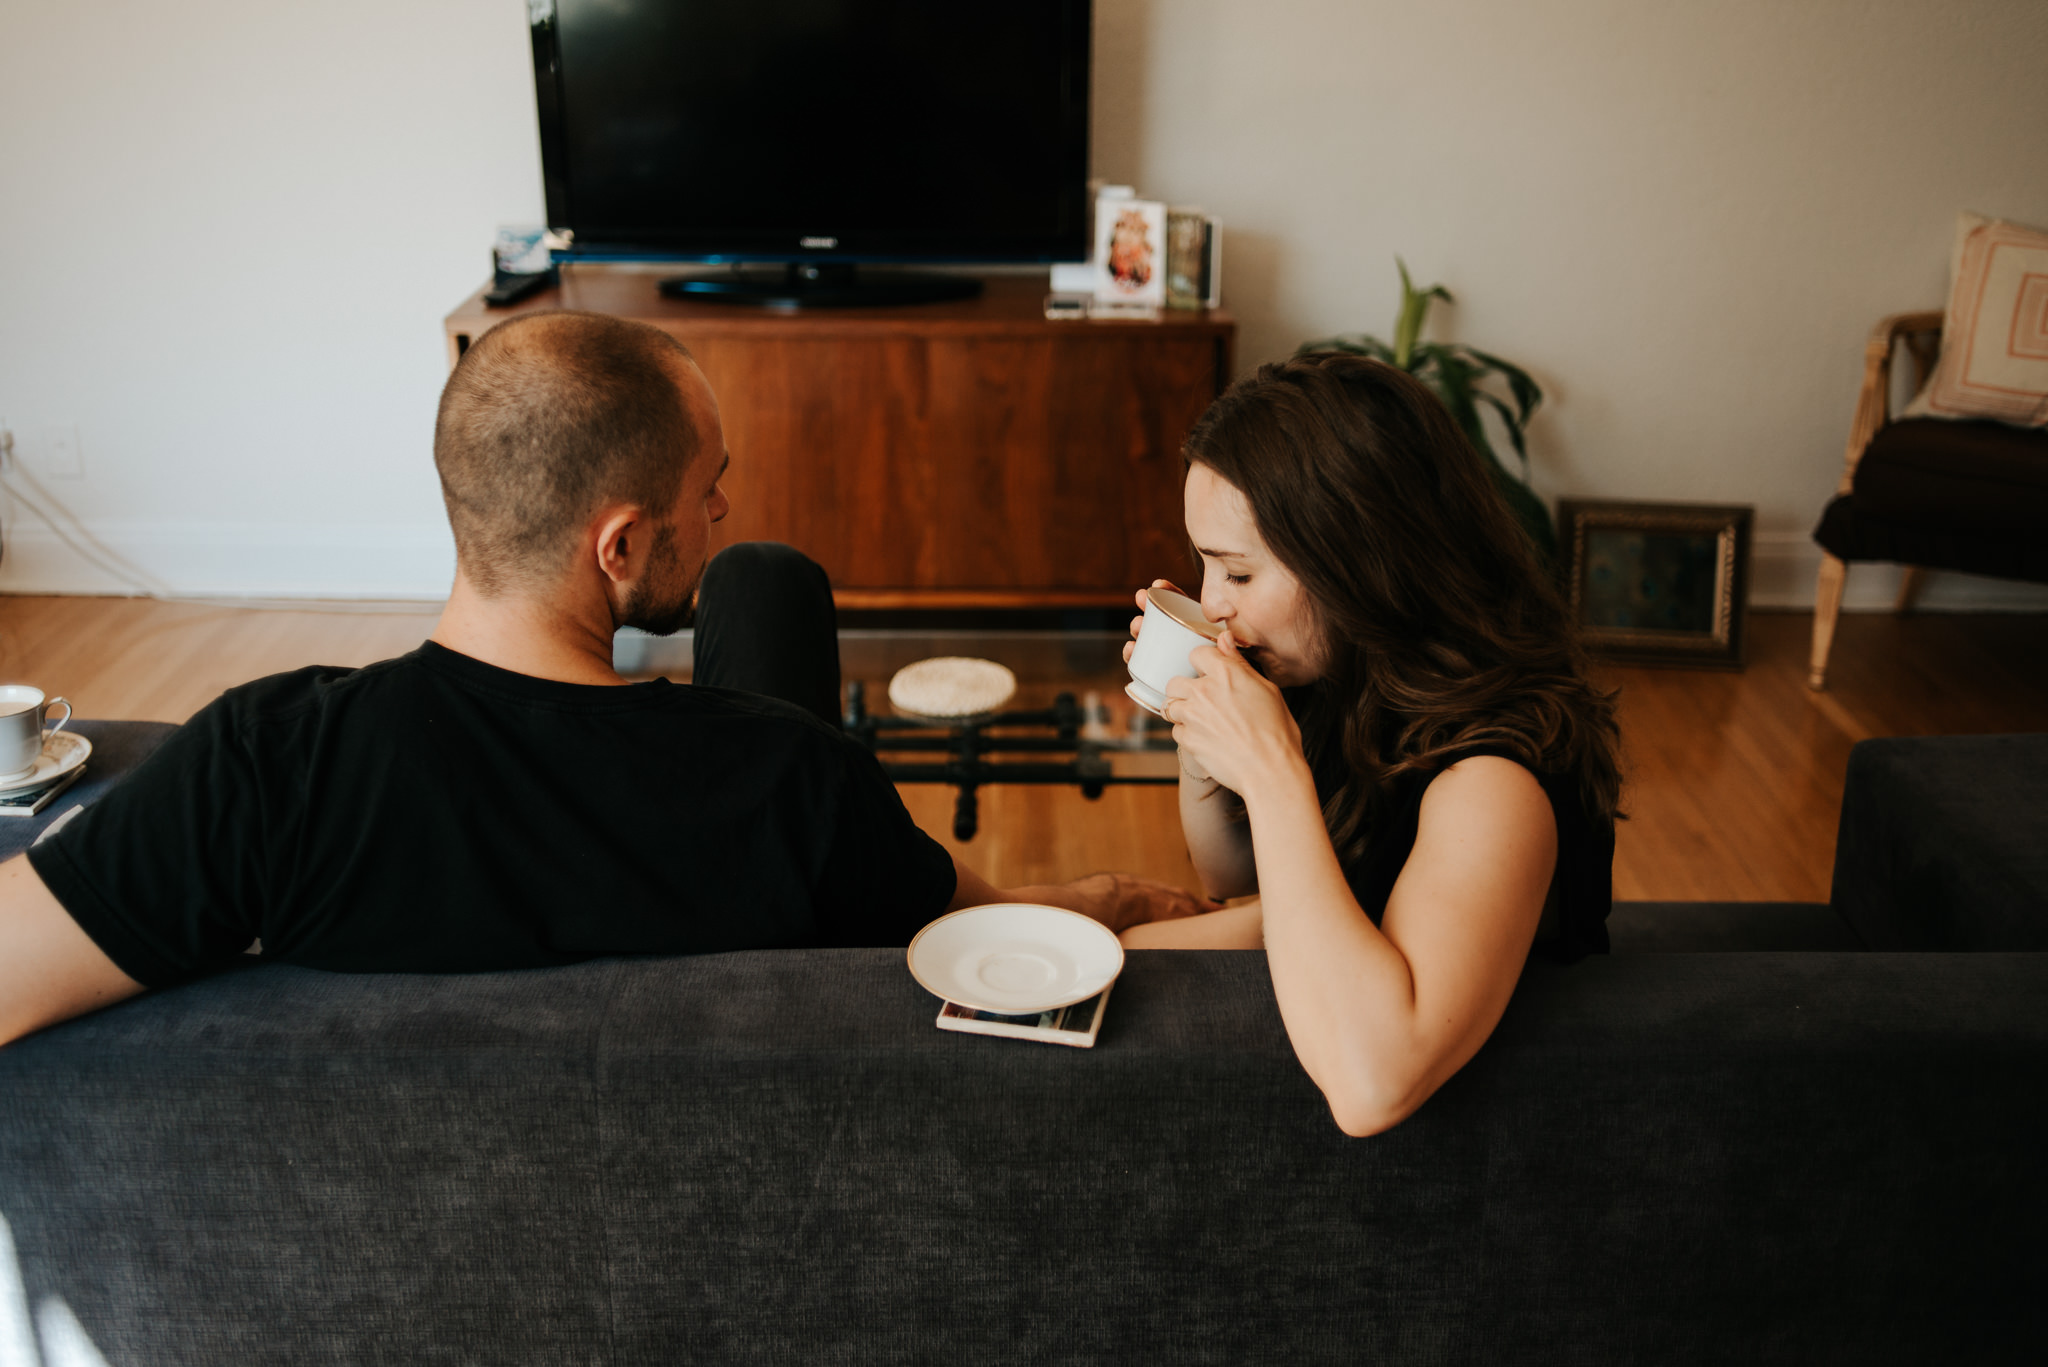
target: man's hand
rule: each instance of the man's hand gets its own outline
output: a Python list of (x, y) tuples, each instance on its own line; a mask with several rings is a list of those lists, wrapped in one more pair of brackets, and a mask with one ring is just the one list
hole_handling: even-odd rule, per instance
[(1222, 904), (1202, 896), (1156, 881), (1125, 874), (1098, 873), (1061, 886), (1084, 904), (1072, 907), (1116, 931), (1151, 922), (1184, 918), (1217, 910)]
[(1001, 902), (1018, 902), (1057, 906), (1089, 916), (1114, 931), (1153, 921), (1183, 918), (1219, 909), (1222, 903), (1155, 881), (1124, 874), (1100, 873), (1059, 885), (1027, 886), (1004, 890), (989, 884), (956, 858), (956, 892), (946, 911)]

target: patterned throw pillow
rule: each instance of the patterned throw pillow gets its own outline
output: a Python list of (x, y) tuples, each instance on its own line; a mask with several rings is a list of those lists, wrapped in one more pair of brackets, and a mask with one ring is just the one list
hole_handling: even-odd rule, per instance
[(2048, 427), (2048, 232), (1965, 212), (1960, 217), (1952, 261), (1952, 284), (1945, 317), (1939, 361), (1927, 384), (1900, 416), (1957, 419), (1988, 418), (2023, 427)]

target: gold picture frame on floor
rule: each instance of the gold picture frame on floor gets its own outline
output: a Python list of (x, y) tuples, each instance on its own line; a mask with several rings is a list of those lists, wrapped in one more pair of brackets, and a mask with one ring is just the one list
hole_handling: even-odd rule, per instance
[(1585, 646), (1600, 656), (1628, 663), (1741, 670), (1745, 663), (1745, 627), (1750, 570), (1753, 512), (1752, 506), (1562, 500), (1558, 504), (1561, 588)]

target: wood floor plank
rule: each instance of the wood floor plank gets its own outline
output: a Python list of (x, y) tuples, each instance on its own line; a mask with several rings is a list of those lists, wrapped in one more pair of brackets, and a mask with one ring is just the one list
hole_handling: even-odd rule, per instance
[[(1755, 613), (1750, 620), (1750, 664), (1734, 673), (1602, 666), (1599, 677), (1620, 691), (1628, 819), (1618, 833), (1614, 888), (1623, 900), (1826, 900), (1843, 779), (1851, 746), (1868, 736), (2048, 731), (2048, 615), (1847, 614), (1838, 629), (1828, 691), (1815, 695), (1804, 684), (1811, 617), (1801, 613)], [(410, 651), (432, 630), (436, 604), (363, 611), (351, 604), (277, 610), (106, 598), (0, 596), (0, 681), (27, 681), (73, 700), (81, 716), (182, 721), (228, 686), (311, 663), (359, 665)], [(952, 840), (953, 790), (935, 785), (905, 785), (900, 792), (918, 823), (999, 886), (1058, 881), (1115, 868), (1192, 886), (1172, 788), (1114, 787), (1095, 803), (1059, 787), (996, 787), (981, 791), (979, 833), (971, 843)], [(848, 637), (841, 649), (846, 676), (863, 680), (877, 706), (895, 669), (931, 654), (981, 653), (999, 658), (1019, 675), (1018, 706), (1041, 706), (1060, 690), (1099, 692), (1120, 729), (1129, 717), (1116, 641), (1100, 637), (1012, 636), (965, 642), (951, 636)]]
[(1629, 781), (1625, 799), (1634, 816), (1617, 833), (1616, 894), (1625, 899), (1825, 900), (1831, 879), (1835, 828), (1850, 747), (1869, 736), (2048, 730), (2048, 621), (2038, 614), (1905, 617), (1854, 614), (1841, 620), (1828, 691), (1814, 694), (1803, 683), (1812, 620), (1808, 614), (1760, 613), (1751, 616), (1750, 666), (1738, 674), (1605, 666), (1601, 677), (1618, 688)]
[(69, 698), (84, 717), (184, 721), (227, 688), (269, 674), (316, 664), (359, 666), (412, 650), (430, 633), (440, 607), (424, 604), (368, 613), (348, 605), (286, 609), (228, 607), (127, 598), (0, 596), (0, 674)]

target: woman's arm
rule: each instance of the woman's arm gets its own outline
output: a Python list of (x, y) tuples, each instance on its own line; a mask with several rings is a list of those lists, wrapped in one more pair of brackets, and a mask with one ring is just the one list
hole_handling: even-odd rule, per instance
[(1524, 967), (1556, 864), (1556, 827), (1549, 800), (1529, 770), (1503, 758), (1475, 757), (1452, 766), (1432, 782), (1422, 801), (1416, 841), (1376, 928), (1351, 894), (1324, 828), (1305, 764), (1298, 774), (1266, 776), (1247, 795), (1252, 831), (1265, 867), (1263, 933), (1282, 1018), (1303, 1066), (1323, 1092), (1340, 1127), (1353, 1136), (1380, 1133), (1405, 1119), (1476, 1053), (1498, 1022)]
[(1531, 772), (1508, 760), (1479, 756), (1454, 765), (1432, 781), (1421, 804), (1416, 841), (1376, 927), (1351, 893), (1328, 837), (1301, 738), (1276, 688), (1245, 664), (1227, 633), (1219, 649), (1194, 652), (1201, 678), (1172, 681), (1167, 690), (1176, 741), (1245, 802), (1260, 873), (1261, 927), (1282, 1016), (1298, 1056), (1327, 1099), (1341, 1128), (1354, 1135), (1379, 1133), (1408, 1116), (1479, 1049), (1505, 1009), (1533, 941), (1556, 861), (1556, 823), (1547, 797)]
[(1219, 900), (1250, 895), (1259, 891), (1258, 875), (1250, 827), (1242, 799), (1199, 768), (1190, 756), (1182, 752), (1178, 797), (1183, 833), (1189, 855), (1207, 895)]
[[(1258, 890), (1255, 860), (1242, 800), (1233, 792), (1219, 784), (1183, 748), (1178, 755), (1181, 773), (1178, 793), (1184, 840), (1206, 894), (1218, 900), (1247, 896)], [(1129, 623), (1133, 641), (1124, 645), (1123, 656), (1128, 664), (1143, 620), (1142, 615)], [(1148, 607), (1149, 590), (1139, 590), (1134, 598), (1141, 613)], [(1164, 579), (1154, 580), (1152, 586), (1183, 592)]]

